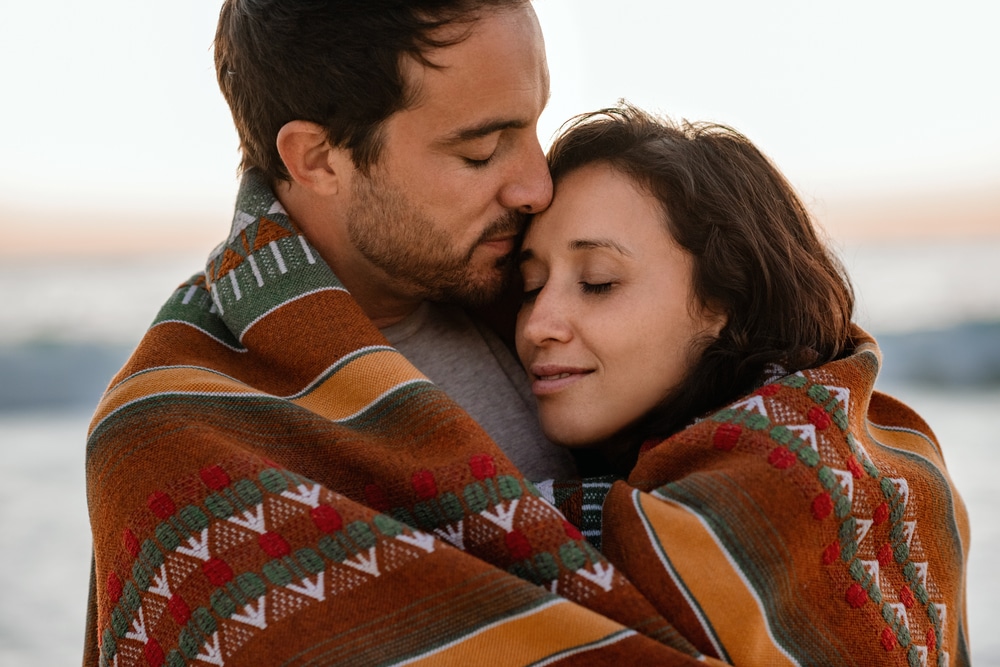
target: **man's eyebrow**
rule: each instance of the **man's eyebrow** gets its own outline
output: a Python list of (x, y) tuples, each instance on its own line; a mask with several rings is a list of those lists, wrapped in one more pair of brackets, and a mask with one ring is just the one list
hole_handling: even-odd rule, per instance
[(509, 129), (520, 129), (527, 127), (528, 123), (524, 120), (506, 119), (497, 119), (483, 122), (483, 123), (460, 129), (444, 137), (440, 143), (444, 145), (455, 145), (487, 136), (497, 132)]

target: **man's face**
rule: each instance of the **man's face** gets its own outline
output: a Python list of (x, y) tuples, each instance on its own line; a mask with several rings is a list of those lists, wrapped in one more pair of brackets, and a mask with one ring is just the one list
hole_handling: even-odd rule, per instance
[(404, 67), (408, 83), (416, 93), (416, 104), (391, 116), (384, 125), (382, 151), (369, 176), (354, 172), (347, 221), (350, 242), (384, 280), (386, 290), (399, 297), (483, 303), (498, 295), (506, 278), (517, 236), (524, 227), (524, 213), (543, 211), (551, 200), (552, 186), (535, 125), (548, 99), (548, 73), (540, 29), (532, 8), (527, 4), (519, 8), (485, 12), (474, 24), (450, 26), (444, 30), (472, 30), (462, 42), (428, 53), (436, 69), (409, 60)]

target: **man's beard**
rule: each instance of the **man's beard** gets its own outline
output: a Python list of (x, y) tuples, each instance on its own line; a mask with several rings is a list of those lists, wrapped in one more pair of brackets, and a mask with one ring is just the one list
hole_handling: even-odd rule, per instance
[(482, 242), (515, 235), (524, 230), (524, 216), (512, 210), (490, 224), (471, 247), (465, 250), (455, 247), (453, 238), (410, 205), (403, 194), (387, 185), (381, 177), (360, 177), (354, 187), (354, 202), (348, 212), (348, 231), (350, 241), (365, 258), (388, 275), (397, 289), (409, 296), (473, 306), (487, 305), (498, 297), (510, 280), (513, 269), (513, 252), (497, 259), (490, 265), (480, 259), (478, 267), (472, 264), (475, 252)]

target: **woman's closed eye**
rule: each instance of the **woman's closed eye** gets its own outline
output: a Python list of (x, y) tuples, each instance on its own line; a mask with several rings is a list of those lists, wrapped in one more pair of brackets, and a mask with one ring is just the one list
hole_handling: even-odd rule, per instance
[(600, 295), (610, 292), (614, 284), (613, 282), (592, 283), (590, 282), (581, 281), (579, 284), (582, 291), (586, 294)]
[(522, 303), (530, 303), (534, 301), (542, 290), (542, 286), (538, 286), (540, 287), (530, 288), (530, 289), (526, 287), (523, 292), (521, 298)]

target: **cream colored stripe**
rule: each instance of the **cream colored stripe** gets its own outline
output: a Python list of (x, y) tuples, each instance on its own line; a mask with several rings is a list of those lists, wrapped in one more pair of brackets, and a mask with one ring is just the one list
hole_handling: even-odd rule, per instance
[[(333, 420), (340, 420), (356, 415), (390, 391), (413, 381), (429, 381), (395, 350), (381, 350), (358, 356), (339, 368), (329, 377), (303, 395), (293, 398), (292, 402)], [(105, 395), (98, 407), (91, 423), (91, 430), (110, 414), (132, 402), (160, 394), (192, 394), (238, 396), (267, 396), (268, 394), (222, 374), (198, 367), (163, 367), (139, 373), (121, 382)]]
[[(718, 637), (734, 664), (798, 665), (776, 642), (769, 630), (762, 603), (701, 519), (681, 504), (637, 492), (638, 501), (656, 540), (654, 547), (662, 550), (691, 595), (697, 602), (711, 627), (708, 631)], [(671, 539), (662, 540), (659, 536), (675, 536)]]
[(261, 395), (265, 395), (230, 377), (201, 368), (189, 367), (164, 367), (140, 373), (121, 382), (107, 393), (99, 404), (91, 424), (91, 429), (113, 412), (134, 401), (159, 394)]
[(480, 629), (475, 632), (431, 653), (399, 664), (411, 666), (458, 667), (487, 664), (493, 667), (509, 667), (529, 665), (563, 652), (571, 652), (574, 648), (598, 644), (619, 632), (621, 640), (634, 634), (606, 617), (561, 599), (512, 618), (506, 619)]

